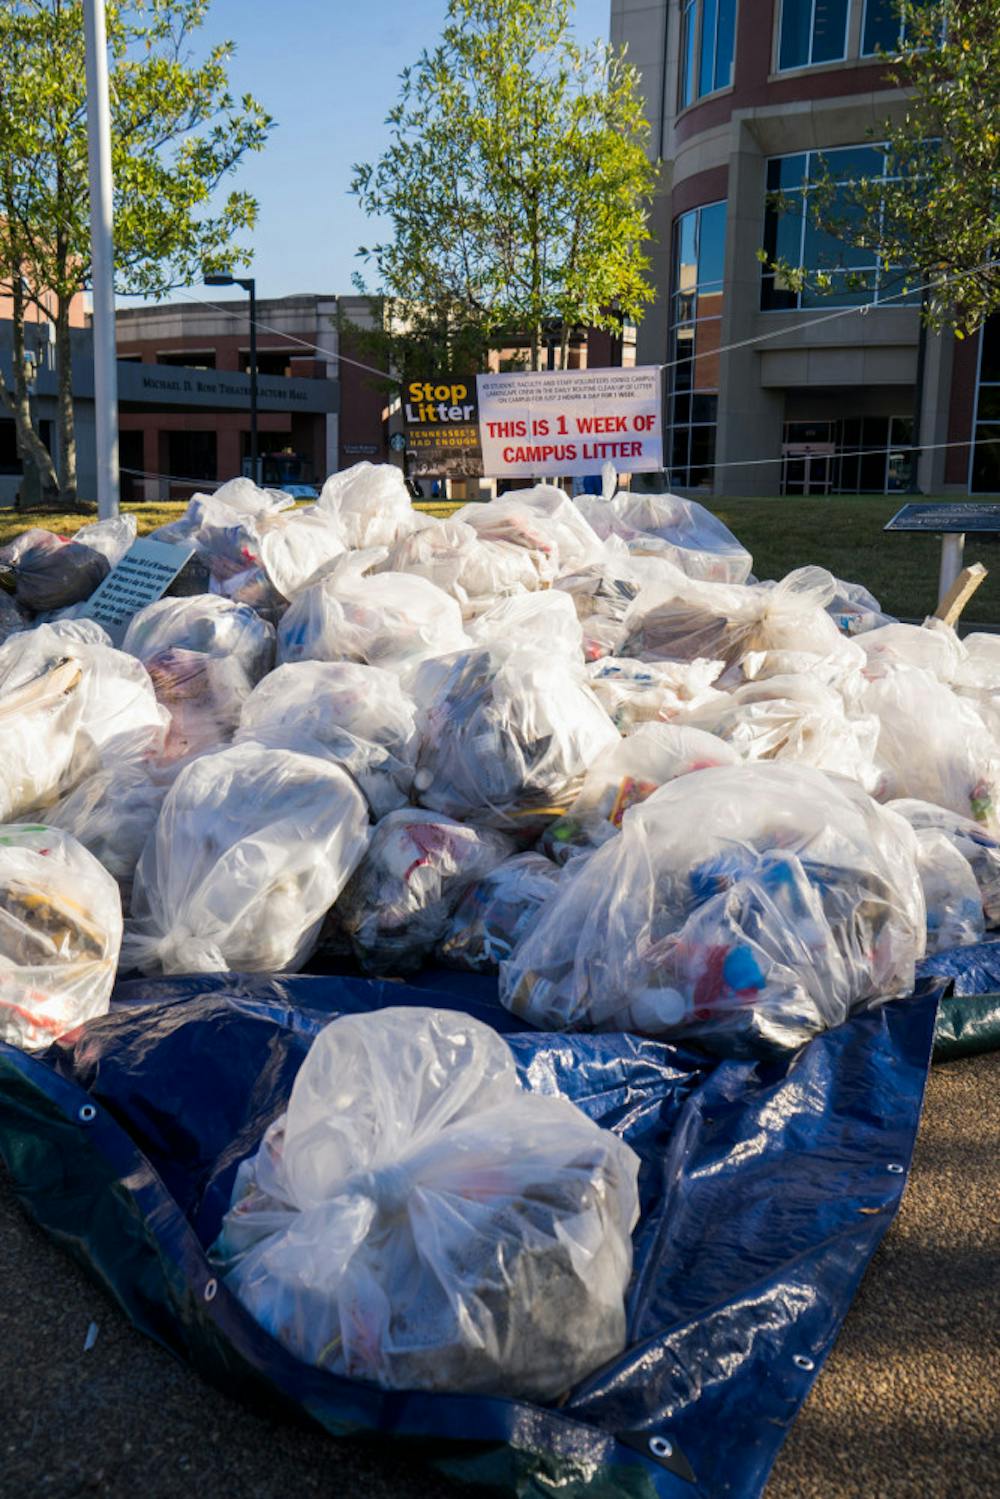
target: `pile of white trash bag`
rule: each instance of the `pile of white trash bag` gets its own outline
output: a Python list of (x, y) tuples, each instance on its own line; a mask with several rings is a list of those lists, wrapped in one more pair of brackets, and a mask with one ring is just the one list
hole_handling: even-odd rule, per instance
[[(738, 1055), (788, 1052), (862, 1008), (910, 993), (924, 952), (977, 941), (1000, 924), (1000, 645), (995, 637), (895, 622), (862, 586), (808, 565), (778, 580), (756, 580), (749, 553), (716, 517), (688, 498), (621, 492), (575, 499), (548, 483), (465, 506), (444, 520), (414, 509), (397, 467), (362, 463), (331, 477), (310, 507), (240, 478), (194, 500), (157, 538), (194, 547), (204, 593), (173, 592), (135, 615), (117, 648), (87, 613), (87, 599), (135, 534), (132, 520), (85, 527), (72, 542), (33, 529), (0, 551), (0, 1036), (31, 1049), (107, 1010), (116, 973), (343, 971), (397, 979), (432, 964), (495, 977), (500, 1002), (530, 1026), (627, 1031)], [(217, 1251), (239, 1295), (268, 1328), (304, 1358), (394, 1387), (460, 1388), (552, 1398), (621, 1346), (636, 1180), (630, 1152), (560, 1101), (525, 1092), (504, 1044), (463, 1018), (403, 1009), (333, 1024), (316, 1043), (285, 1114), (242, 1168)]]

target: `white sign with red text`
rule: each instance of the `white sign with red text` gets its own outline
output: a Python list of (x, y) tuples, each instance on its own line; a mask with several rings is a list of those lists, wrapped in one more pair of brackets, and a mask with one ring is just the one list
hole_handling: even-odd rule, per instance
[(643, 367), (489, 374), (477, 376), (479, 415), (484, 475), (491, 477), (580, 476), (599, 474), (607, 462), (620, 472), (647, 472), (663, 468), (660, 368)]

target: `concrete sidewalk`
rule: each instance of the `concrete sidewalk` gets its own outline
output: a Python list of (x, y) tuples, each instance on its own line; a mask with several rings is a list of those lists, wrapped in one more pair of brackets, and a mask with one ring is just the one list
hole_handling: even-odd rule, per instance
[[(838, 1343), (776, 1465), (765, 1499), (979, 1499), (998, 1490), (1000, 1405), (1000, 1054), (939, 1066), (931, 1075), (914, 1170), (899, 1217), (874, 1261)], [(376, 1451), (259, 1417), (214, 1390), (129, 1326), (105, 1296), (23, 1217), (4, 1178), (0, 1188), (0, 1499), (222, 1499), (472, 1499), (472, 1492), (397, 1457), (387, 1442)], [(83, 1351), (91, 1321), (100, 1329), (92, 1350)]]

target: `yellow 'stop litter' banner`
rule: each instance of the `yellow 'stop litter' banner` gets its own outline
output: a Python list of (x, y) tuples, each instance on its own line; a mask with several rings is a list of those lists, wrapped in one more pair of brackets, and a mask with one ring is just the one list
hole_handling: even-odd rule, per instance
[(649, 472), (663, 468), (661, 374), (659, 367), (639, 367), (478, 375), (479, 420), (484, 474), (491, 477), (580, 476), (599, 474), (608, 461), (620, 472)]

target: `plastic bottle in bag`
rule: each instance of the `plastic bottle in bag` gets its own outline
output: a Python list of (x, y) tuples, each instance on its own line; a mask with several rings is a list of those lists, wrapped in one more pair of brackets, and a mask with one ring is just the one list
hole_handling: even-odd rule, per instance
[(222, 971), (274, 972), (299, 969), (313, 950), (323, 919), (363, 856), (369, 841), (368, 803), (341, 769), (317, 758), (245, 742), (191, 761), (179, 774), (165, 800), (156, 826), (146, 843), (136, 871), (122, 963), (150, 972), (172, 973)]
[(703, 770), (670, 782), (625, 815), (620, 834), (591, 856), (547, 905), (500, 974), (500, 998), (517, 1016), (544, 1028), (597, 1028), (682, 1037), (730, 1054), (795, 1047), (867, 1003), (912, 991), (916, 963), (924, 952), (926, 913), (918, 874), (916, 836), (903, 819), (879, 806), (854, 782), (800, 765), (763, 763)]
[(48, 826), (21, 824), (0, 825), (0, 1040), (30, 1050), (42, 1049), (71, 1028), (108, 1010), (122, 936), (122, 914), (118, 888), (112, 876), (70, 834)]
[(241, 1302), (284, 1346), (309, 1363), (390, 1388), (440, 1390), (542, 1400), (554, 1399), (622, 1350), (626, 1338), (625, 1293), (631, 1273), (631, 1233), (638, 1219), (638, 1157), (618, 1136), (601, 1129), (567, 1099), (524, 1091), (507, 1043), (478, 1021), (446, 1011), (392, 1008), (336, 1020), (319, 1034), (297, 1076), (286, 1113), (271, 1125), (255, 1157), (242, 1164), (213, 1254)]
[(698, 705), (723, 696), (713, 685), (723, 671), (724, 663), (700, 658), (690, 662), (655, 661), (645, 662), (623, 657), (610, 657), (591, 663), (587, 669), (587, 678), (592, 691), (622, 735), (628, 734), (639, 724), (652, 721), (672, 721)]
[(490, 872), (515, 851), (512, 841), (496, 831), (468, 826), (446, 816), (421, 809), (407, 808), (389, 813), (374, 828), (369, 852), (337, 905), (334, 917), (347, 936), (358, 960), (366, 971), (392, 975), (417, 969), (442, 938), (449, 917), (466, 888)]

